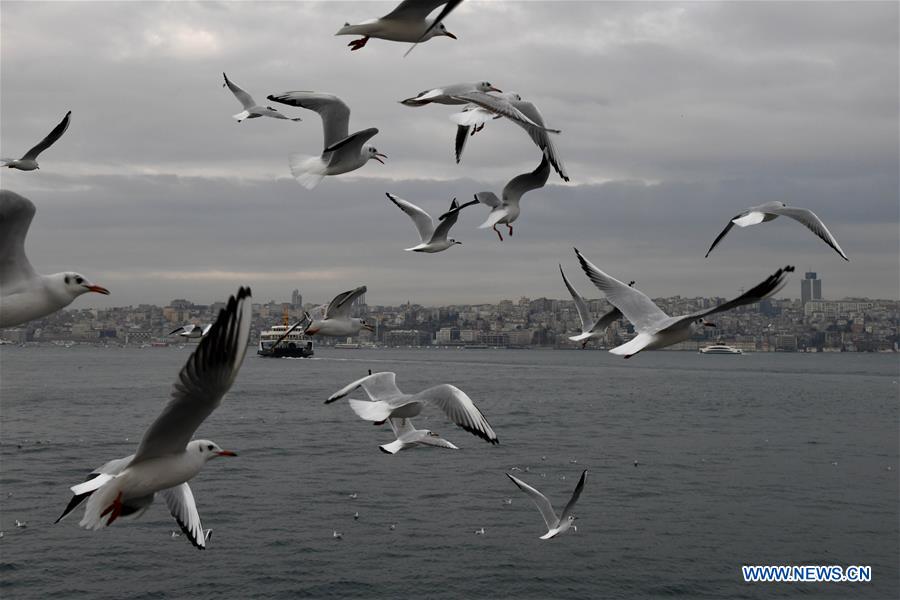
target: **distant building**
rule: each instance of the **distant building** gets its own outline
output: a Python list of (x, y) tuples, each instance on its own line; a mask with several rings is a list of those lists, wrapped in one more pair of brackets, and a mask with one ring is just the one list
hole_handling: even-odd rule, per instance
[(817, 278), (817, 272), (806, 272), (805, 277), (801, 282), (801, 306), (806, 304), (809, 300), (822, 300), (822, 281)]
[(294, 289), (291, 296), (291, 303), (292, 307), (297, 308), (302, 306), (302, 296), (298, 289)]

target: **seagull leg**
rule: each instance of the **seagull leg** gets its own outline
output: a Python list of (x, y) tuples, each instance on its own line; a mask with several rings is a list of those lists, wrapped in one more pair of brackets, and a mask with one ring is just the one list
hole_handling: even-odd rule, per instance
[(493, 229), (498, 236), (501, 242), (503, 241), (503, 238), (501, 234), (494, 224)]
[(351, 47), (351, 51), (355, 51), (360, 49), (364, 47), (369, 39), (370, 37), (366, 36), (360, 39), (352, 41), (347, 45)]
[(511, 238), (513, 234), (513, 227), (509, 224), (507, 224), (509, 235)]
[(101, 517), (111, 513), (106, 525), (109, 526), (119, 517), (122, 511), (122, 492), (119, 492), (116, 497), (113, 503), (109, 506), (101, 513)]
[(587, 345), (589, 340), (588, 341), (587, 339), (583, 341), (581, 345), (582, 350), (586, 348)]

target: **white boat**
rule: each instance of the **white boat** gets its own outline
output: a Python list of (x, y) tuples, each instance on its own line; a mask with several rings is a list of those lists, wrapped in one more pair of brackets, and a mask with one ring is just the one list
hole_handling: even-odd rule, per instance
[(744, 353), (742, 350), (723, 344), (717, 344), (698, 349), (701, 354), (735, 354), (739, 355)]

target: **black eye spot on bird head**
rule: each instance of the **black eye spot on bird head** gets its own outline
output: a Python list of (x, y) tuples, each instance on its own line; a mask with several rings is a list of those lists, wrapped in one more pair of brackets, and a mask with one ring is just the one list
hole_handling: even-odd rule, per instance
[(207, 448), (210, 452), (211, 451), (213, 450), (213, 446), (212, 445), (208, 445)]
[(76, 283), (78, 284), (82, 284), (84, 281), (84, 279), (82, 277), (78, 276), (75, 279)]

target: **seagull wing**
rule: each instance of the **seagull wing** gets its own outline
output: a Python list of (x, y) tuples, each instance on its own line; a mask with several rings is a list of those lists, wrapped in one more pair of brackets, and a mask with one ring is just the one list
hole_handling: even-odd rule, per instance
[(454, 197), (451, 203), (450, 210), (442, 215), (440, 221), (433, 234), (430, 240), (422, 240), (425, 241), (431, 241), (446, 240), (450, 230), (456, 223), (458, 219), (460, 211), (460, 208)]
[(15, 292), (21, 282), (29, 280), (37, 276), (25, 253), (24, 244), (29, 227), (36, 211), (35, 206), (30, 200), (14, 192), (6, 190), (0, 190), (0, 286), (6, 294)]
[(371, 401), (382, 401), (404, 395), (403, 392), (396, 386), (395, 379), (395, 373), (391, 372), (380, 372), (364, 377), (349, 384), (340, 390), (331, 395), (324, 403), (328, 404), (345, 397), (361, 387)]
[(172, 515), (185, 535), (197, 549), (205, 549), (206, 536), (202, 526), (191, 489), (186, 482), (177, 486), (162, 490), (158, 492), (164, 499)]
[(560, 515), (560, 522), (567, 520), (580, 496), (584, 487), (586, 474), (587, 470), (584, 470), (580, 479), (569, 501)]
[(432, 237), (434, 233), (434, 226), (432, 217), (421, 208), (388, 192), (386, 196), (407, 215), (411, 218), (418, 231), (420, 238), (423, 243), (427, 243)]
[(325, 148), (322, 153), (335, 152), (343, 147), (345, 153), (352, 154), (358, 154), (362, 151), (362, 146), (370, 139), (380, 131), (376, 128), (368, 128), (354, 133)]
[[(444, 18), (462, 2), (462, 0), (439, 0), (436, 5), (444, 4), (444, 7), (431, 24), (413, 45), (407, 51), (404, 55), (405, 58), (415, 47), (419, 43), (436, 27), (442, 22)], [(437, 0), (421, 0), (420, 4), (425, 5), (429, 5), (435, 2)]]
[(448, 384), (442, 384), (427, 389), (415, 395), (412, 400), (436, 405), (453, 421), (463, 429), (493, 444), (499, 444), (497, 436), (484, 416), (467, 395), (458, 388)]
[(252, 97), (245, 91), (231, 81), (229, 79), (225, 73), (223, 72), (225, 83), (230, 90), (242, 105), (244, 109), (248, 110), (256, 106), (256, 103)]
[(336, 296), (329, 304), (325, 310), (324, 317), (326, 319), (334, 318), (341, 319), (349, 317), (353, 301), (368, 290), (365, 285), (342, 293)]
[(503, 197), (506, 202), (518, 202), (522, 195), (530, 191), (544, 187), (549, 177), (550, 171), (550, 164), (545, 151), (541, 162), (535, 170), (531, 172), (518, 175), (509, 181), (504, 188), (502, 192)]
[(507, 475), (519, 489), (529, 496), (540, 512), (549, 531), (555, 529), (561, 520), (557, 517), (549, 500), (539, 491), (518, 478), (507, 473)]
[[(547, 131), (531, 128), (526, 128), (526, 130), (535, 144), (544, 151), (552, 166), (563, 180), (568, 182), (570, 178), (567, 173), (557, 150), (550, 136)], [(512, 100), (511, 104), (532, 121), (538, 125), (543, 127), (545, 123), (541, 113), (533, 103), (522, 100)]]
[(729, 221), (727, 225), (715, 239), (704, 257), (708, 257), (711, 252), (718, 244), (728, 233), (733, 227), (735, 223), (733, 221), (741, 217), (741, 215), (738, 215)]
[[(403, 0), (393, 11), (380, 18), (384, 20), (424, 21), (426, 17), (438, 7), (448, 3), (448, 0)], [(439, 17), (442, 18), (451, 11), (445, 9)], [(454, 7), (462, 0), (453, 0)]]
[(561, 275), (566, 286), (574, 302), (580, 319), (582, 324), (582, 331), (587, 333), (589, 324), (591, 323), (591, 315), (585, 300), (575, 289), (571, 284), (565, 275), (561, 265), (559, 265)]
[(493, 192), (488, 191), (484, 192), (479, 192), (474, 195), (475, 199), (479, 202), (492, 208), (498, 208), (502, 206), (502, 202)]
[(610, 302), (641, 332), (655, 329), (663, 322), (669, 318), (651, 299), (638, 290), (608, 275), (584, 258), (579, 251), (575, 249), (576, 254), (585, 273), (591, 280), (607, 297)]
[(114, 459), (95, 469), (89, 474), (82, 484), (76, 485), (71, 488), (73, 495), (64, 511), (54, 523), (58, 523), (64, 518), (92, 493), (123, 470), (133, 460), (134, 454), (126, 457), (118, 459)]
[(388, 421), (395, 436), (399, 439), (402, 435), (406, 435), (415, 431), (410, 419), (404, 418), (389, 418)]
[(467, 140), (470, 135), (470, 126), (458, 125), (456, 132), (454, 148), (456, 161), (459, 165)]
[(837, 252), (843, 258), (848, 261), (850, 260), (841, 248), (835, 238), (821, 220), (812, 211), (802, 208), (780, 207), (781, 208), (767, 209), (768, 212), (778, 215), (789, 217), (803, 224)]
[(452, 97), (458, 100), (473, 103), (494, 113), (505, 117), (513, 121), (524, 128), (531, 134), (532, 131), (540, 131), (556, 133), (560, 133), (560, 130), (550, 129), (536, 123), (524, 114), (509, 101), (503, 97), (478, 91), (471, 91), (454, 94)]
[(598, 318), (589, 331), (591, 333), (604, 330), (614, 322), (624, 317), (622, 313), (618, 308), (614, 308)]
[(322, 120), (324, 137), (323, 148), (327, 148), (343, 140), (348, 137), (350, 109), (341, 99), (334, 95), (309, 91), (293, 91), (275, 95), (266, 96), (269, 100), (318, 112)]
[(61, 121), (44, 139), (28, 151), (23, 157), (24, 160), (35, 160), (39, 154), (48, 148), (58, 140), (65, 132), (69, 126), (71, 111), (68, 111)]
[(231, 297), (206, 336), (202, 339), (180, 372), (172, 393), (172, 398), (159, 416), (146, 431), (134, 458), (135, 463), (150, 459), (182, 452), (199, 426), (218, 406), (236, 377), (247, 349), (252, 316), (251, 293), (249, 288), (241, 287), (236, 296)]

